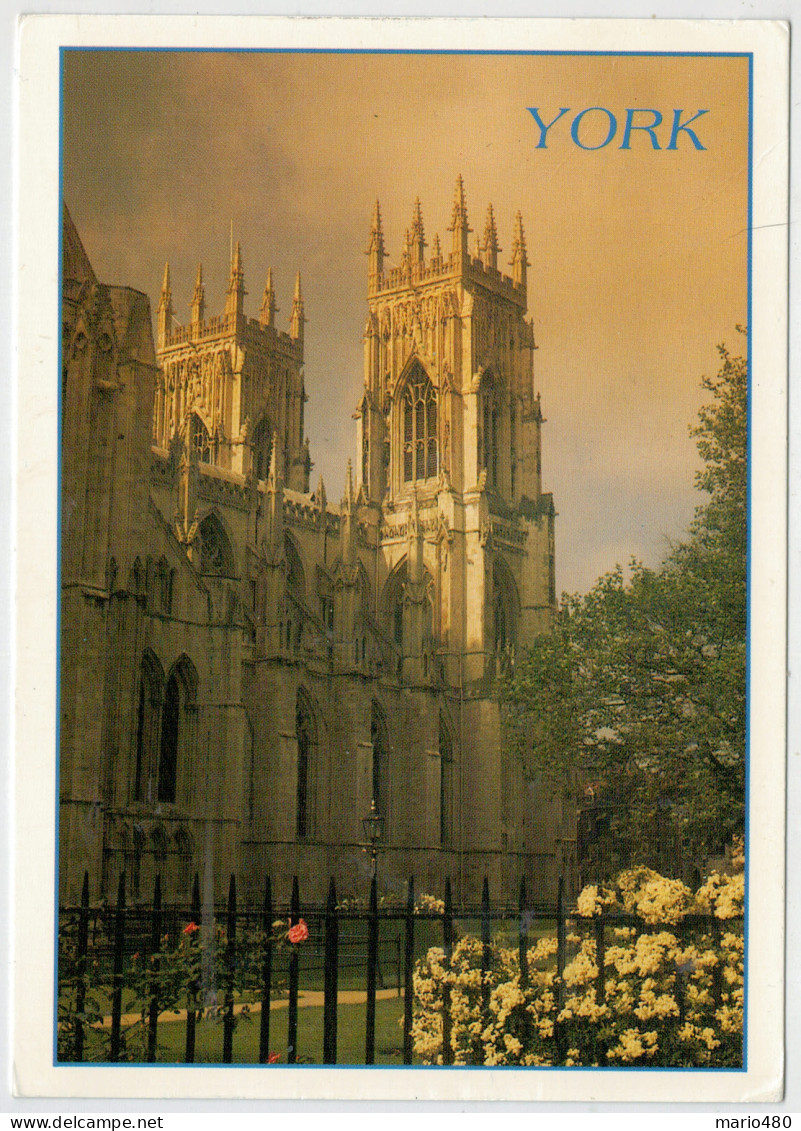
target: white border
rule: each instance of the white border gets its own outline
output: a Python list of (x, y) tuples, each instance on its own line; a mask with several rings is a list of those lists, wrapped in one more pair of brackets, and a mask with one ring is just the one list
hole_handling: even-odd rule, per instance
[[(26, 17), (20, 35), (18, 322), (18, 531), (16, 774), (16, 902), (14, 1078), (17, 1095), (271, 1098), (290, 1097), (429, 1099), (536, 1099), (673, 1101), (677, 1098), (721, 1102), (778, 1099), (782, 1065), (783, 861), (785, 546), (786, 321), (787, 29), (780, 25), (755, 22), (488, 20), (368, 21), (90, 17)], [(691, 1072), (338, 1069), (164, 1068), (52, 1067), (52, 877), (54, 854), (54, 744), (56, 571), (56, 393), (58, 305), (58, 48), (65, 43), (112, 46), (227, 46), (491, 49), (530, 47), (538, 49), (754, 51), (753, 362), (754, 371), (752, 557), (752, 736), (749, 1072)]]

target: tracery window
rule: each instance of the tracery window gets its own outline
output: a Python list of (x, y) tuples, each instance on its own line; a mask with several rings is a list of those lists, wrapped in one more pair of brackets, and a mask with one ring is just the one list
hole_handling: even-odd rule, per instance
[(213, 512), (204, 518), (199, 527), (200, 539), (200, 573), (229, 577), (235, 576), (235, 570), (232, 550), (229, 540), (222, 524), (217, 516)]
[(213, 441), (202, 420), (194, 413), (191, 422), (191, 443), (193, 448), (197, 453), (199, 463), (212, 464), (214, 460)]
[(436, 476), (438, 471), (437, 420), (436, 395), (431, 382), (419, 371), (406, 387), (403, 397), (403, 482), (419, 481)]

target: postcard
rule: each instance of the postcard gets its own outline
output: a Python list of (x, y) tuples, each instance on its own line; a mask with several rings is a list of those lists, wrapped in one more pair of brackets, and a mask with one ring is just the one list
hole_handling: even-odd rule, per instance
[(782, 1095), (783, 994), (788, 27), (765, 22), (40, 17), (24, 19), (19, 38), (18, 531), (14, 1081), (19, 1096), (672, 1100), (771, 1100)]

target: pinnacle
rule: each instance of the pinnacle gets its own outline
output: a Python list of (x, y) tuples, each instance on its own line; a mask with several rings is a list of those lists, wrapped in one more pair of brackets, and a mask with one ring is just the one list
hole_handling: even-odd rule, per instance
[(299, 270), (296, 276), (294, 295), (293, 298), (294, 303), (303, 304), (301, 282), (301, 275)]
[(202, 262), (198, 264), (195, 286), (196, 289), (203, 288)]
[(422, 235), (423, 231), (423, 224), (421, 204), (419, 196), (415, 198), (412, 225), (412, 231), (416, 234)]
[(270, 458), (270, 462), (268, 474), (268, 481), (274, 484), (277, 483), (278, 477), (277, 457), (279, 441), (278, 433), (275, 430), (273, 433)]
[(240, 241), (237, 241), (234, 254), (234, 258), (232, 264), (232, 273), (242, 273), (243, 269)]
[(434, 258), (441, 258), (441, 251), (439, 234), (437, 232), (434, 237), (433, 245), (432, 250), (432, 254)]
[(524, 253), (526, 249), (526, 244), (521, 212), (518, 210), (515, 217), (514, 238), (514, 243), (515, 247), (519, 247)]
[(491, 202), (488, 207), (485, 229), (485, 245), (497, 251), (501, 250), (498, 245), (497, 231), (493, 207)]
[(454, 221), (458, 220), (466, 220), (467, 213), (465, 193), (463, 179), (461, 173), (457, 177), (455, 189), (453, 211)]
[(452, 223), (449, 230), (454, 231), (460, 229), (469, 231), (466, 202), (463, 179), (461, 174), (459, 174), (456, 182), (452, 215)]
[(377, 197), (376, 201), (371, 226), (371, 231), (380, 234), (382, 231), (382, 221), (379, 201)]
[(169, 294), (171, 289), (170, 278), (169, 262), (166, 262), (164, 272), (162, 288), (162, 294)]

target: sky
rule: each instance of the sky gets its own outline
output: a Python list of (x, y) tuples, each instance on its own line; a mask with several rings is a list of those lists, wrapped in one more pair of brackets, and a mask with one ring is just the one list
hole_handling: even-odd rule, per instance
[[(718, 368), (717, 343), (741, 353), (746, 343), (735, 327), (747, 319), (748, 72), (745, 58), (596, 56), (98, 52), (64, 54), (62, 175), (64, 196), (99, 279), (147, 292), (155, 311), (165, 264), (169, 260), (176, 317), (187, 322), (197, 263), (202, 261), (208, 314), (221, 313), (228, 279), (231, 233), (242, 245), (249, 316), (257, 316), (268, 266), (274, 269), (279, 327), (288, 327), (295, 273), (301, 271), (306, 317), (305, 367), (313, 483), (322, 472), (329, 498), (340, 497), (348, 457), (355, 458), (354, 410), (362, 387), (368, 231), (376, 198), (381, 204), (389, 266), (397, 265), (416, 196), (420, 197), (429, 245), (437, 231), (446, 249), (455, 180), (462, 173), (471, 225), (482, 234), (488, 203), (494, 204), (504, 271), (511, 254), (513, 214), (522, 212), (530, 262), (527, 300), (535, 331), (534, 386), (543, 399), (543, 489), (554, 492), (558, 591), (585, 592), (600, 574), (636, 557), (653, 566), (683, 536), (702, 497), (693, 486), (699, 460), (689, 428), (706, 399), (699, 382)], [(637, 129), (621, 149), (628, 109), (662, 113), (654, 138)], [(684, 131), (668, 150), (675, 110), (684, 124), (701, 108), (708, 111), (691, 125), (704, 150)], [(528, 107), (537, 107), (546, 124), (567, 108), (540, 146), (541, 132)], [(618, 126), (612, 141), (602, 146), (611, 118), (593, 107), (608, 109)], [(642, 112), (632, 123), (651, 124), (655, 115)]]

